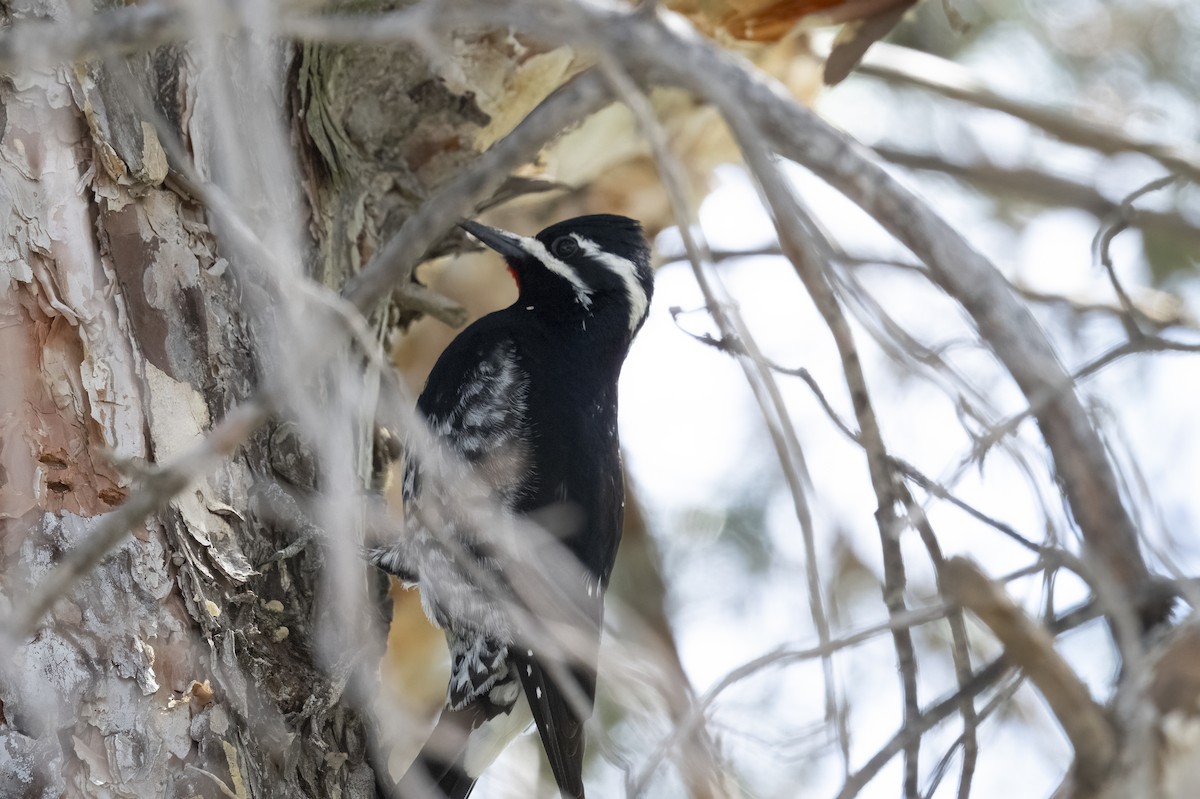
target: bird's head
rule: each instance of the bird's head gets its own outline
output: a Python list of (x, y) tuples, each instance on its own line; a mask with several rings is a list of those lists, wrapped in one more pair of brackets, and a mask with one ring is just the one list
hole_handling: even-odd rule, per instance
[(531, 238), (469, 221), (463, 222), (462, 227), (486, 245), (504, 257), (518, 284), (519, 296), (518, 303), (547, 317), (569, 323), (580, 320), (586, 329), (590, 319), (596, 320), (596, 330), (609, 326), (632, 338), (645, 320), (653, 290), (653, 275), (650, 265), (650, 252), (640, 224), (633, 219), (616, 215), (588, 215), (565, 220), (546, 228)]

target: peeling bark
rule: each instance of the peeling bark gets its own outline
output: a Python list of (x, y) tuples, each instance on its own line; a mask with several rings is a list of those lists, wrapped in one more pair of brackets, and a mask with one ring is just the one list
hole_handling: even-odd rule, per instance
[[(162, 47), (151, 55), (21, 72), (0, 82), (0, 396), (0, 611), (10, 608), (136, 486), (141, 471), (180, 452), (255, 388), (269, 355), (270, 303), (249, 265), (224, 248), (206, 213), (173, 176), (152, 119), (128, 95), (136, 87), (192, 153), (203, 179), (219, 181), (220, 113), (200, 45)], [(224, 466), (196, 483), (131, 535), (56, 604), (37, 632), (0, 665), (0, 793), (6, 796), (190, 797), (229, 791), (238, 796), (375, 796), (375, 777), (366, 756), (371, 730), (356, 706), (382, 651), (356, 653), (332, 669), (315, 655), (332, 611), (321, 600), (323, 550), (317, 542), (291, 557), (259, 567), (298, 533), (265, 506), (256, 487), (267, 480), (312, 490), (318, 472), (303, 440), (283, 424), (258, 433)], [(570, 53), (543, 54), (498, 33), (447, 42), (451, 56), (435, 70), (412, 48), (266, 48), (275, 85), (283, 88), (276, 115), (290, 129), (308, 206), (307, 270), (328, 286), (339, 287), (426, 195), (515, 123), (571, 71)], [(235, 36), (220, 40), (234, 105), (249, 101), (237, 81), (263, 66)], [(67, 16), (62, 4), (13, 4), (9, 18)], [(372, 623), (343, 631), (349, 643)], [(358, 591), (372, 590), (363, 567)], [(358, 446), (369, 454), (369, 430)]]

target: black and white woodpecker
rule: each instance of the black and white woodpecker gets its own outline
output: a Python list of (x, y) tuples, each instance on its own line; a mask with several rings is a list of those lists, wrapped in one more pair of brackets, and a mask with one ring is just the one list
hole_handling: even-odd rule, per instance
[[(436, 440), (470, 469), (504, 511), (520, 521), (537, 524), (562, 546), (527, 546), (519, 563), (505, 563), (482, 531), (455, 520), (453, 510), (420, 512), (432, 504), (419, 456), (408, 458), (404, 482), (407, 529), (400, 541), (371, 551), (372, 563), (418, 585), (426, 614), (445, 631), (452, 660), (446, 705), (427, 746), (401, 784), (403, 795), (466, 798), (483, 770), (533, 718), (561, 795), (583, 798), (584, 724), (592, 709), (603, 603), (622, 529), (624, 501), (617, 423), (617, 382), (628, 349), (647, 316), (653, 285), (648, 246), (639, 222), (617, 215), (594, 215), (565, 220), (529, 238), (469, 221), (461, 226), (504, 258), (520, 293), (514, 305), (479, 319), (454, 339), (435, 364), (416, 406)], [(563, 641), (563, 627), (545, 619), (562, 611), (519, 596), (517, 572), (539, 574), (566, 593), (582, 622)]]

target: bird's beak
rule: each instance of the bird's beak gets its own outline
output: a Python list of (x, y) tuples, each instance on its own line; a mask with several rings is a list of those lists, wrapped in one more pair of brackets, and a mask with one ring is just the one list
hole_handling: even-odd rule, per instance
[(518, 261), (529, 255), (520, 244), (520, 239), (517, 235), (500, 229), (492, 228), (470, 220), (464, 220), (458, 225), (485, 245), (503, 256), (510, 261)]

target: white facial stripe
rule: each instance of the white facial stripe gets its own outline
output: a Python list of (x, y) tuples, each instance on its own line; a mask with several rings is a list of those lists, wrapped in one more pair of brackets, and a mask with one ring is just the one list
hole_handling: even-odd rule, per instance
[(630, 260), (605, 251), (593, 242), (576, 234), (571, 234), (588, 256), (599, 262), (622, 279), (626, 288), (630, 304), (630, 312), (629, 327), (631, 331), (635, 330), (646, 314), (649, 303), (649, 299), (638, 276), (637, 266)]
[(591, 306), (591, 290), (582, 280), (572, 267), (552, 255), (538, 239), (530, 237), (518, 237), (519, 245), (537, 259), (552, 272), (567, 280), (574, 288), (576, 299), (585, 309)]

